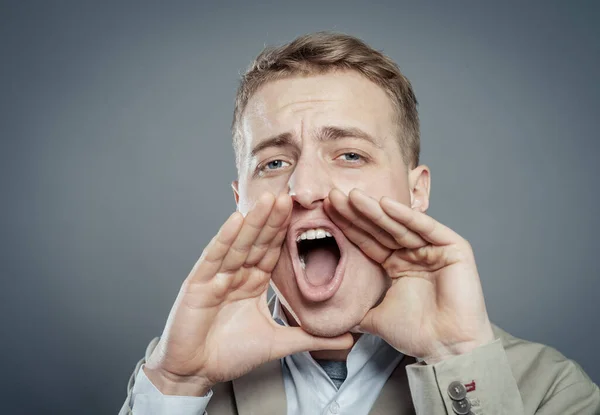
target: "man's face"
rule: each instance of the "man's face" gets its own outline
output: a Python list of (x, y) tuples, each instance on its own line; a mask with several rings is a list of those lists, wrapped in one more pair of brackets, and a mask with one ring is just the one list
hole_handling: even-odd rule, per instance
[(351, 330), (382, 297), (389, 285), (389, 281), (381, 267), (363, 254), (358, 247), (349, 242), (324, 212), (323, 203), (332, 189), (337, 188), (346, 194), (353, 188), (359, 188), (377, 200), (386, 195), (409, 205), (411, 198), (411, 189), (407, 167), (401, 155), (394, 107), (383, 89), (355, 72), (337, 72), (307, 77), (295, 77), (266, 83), (250, 98), (241, 121), (244, 143), (239, 179), (234, 185), (238, 199), (238, 208), (245, 215), (262, 193), (269, 191), (276, 195), (282, 192), (289, 192), (294, 202), (291, 221), (279, 261), (272, 275), (272, 283), (286, 309), (307, 332), (323, 336), (335, 336)]

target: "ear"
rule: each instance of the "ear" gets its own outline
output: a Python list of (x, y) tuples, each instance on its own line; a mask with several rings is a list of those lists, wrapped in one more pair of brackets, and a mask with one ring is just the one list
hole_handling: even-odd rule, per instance
[(430, 186), (431, 188), (430, 171), (426, 165), (420, 165), (409, 172), (409, 187), (411, 198), (411, 208), (422, 212), (426, 212), (429, 206)]
[(234, 194), (234, 198), (236, 203), (236, 206), (239, 210), (239, 182), (236, 180), (231, 183), (231, 186)]

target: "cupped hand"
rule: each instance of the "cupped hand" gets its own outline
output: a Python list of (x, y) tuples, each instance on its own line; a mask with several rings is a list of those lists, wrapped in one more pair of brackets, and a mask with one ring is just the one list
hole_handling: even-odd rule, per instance
[(163, 393), (177, 389), (177, 394), (203, 395), (216, 383), (237, 378), (266, 362), (298, 352), (327, 349), (345, 349), (352, 346), (351, 334), (333, 338), (323, 338), (312, 336), (298, 327), (279, 326), (272, 318), (268, 309), (266, 296), (271, 274), (278, 260), (290, 220), (292, 203), (290, 197), (284, 194), (276, 197), (268, 193), (260, 197), (253, 209), (244, 217), (238, 212), (232, 214), (206, 248), (184, 283), (172, 308), (161, 339), (145, 366), (146, 373), (153, 382), (163, 386)]
[(452, 356), (466, 353), (477, 347), (493, 341), (494, 337), (486, 309), (480, 281), (473, 253), (469, 243), (455, 232), (426, 215), (388, 197), (376, 200), (356, 188), (347, 195), (334, 188), (325, 202), (325, 211), (347, 237), (369, 257), (380, 264), (384, 268), (391, 280), (391, 285), (380, 304), (369, 311), (359, 325), (359, 329), (378, 335), (401, 352), (422, 359), (427, 363), (435, 363)]

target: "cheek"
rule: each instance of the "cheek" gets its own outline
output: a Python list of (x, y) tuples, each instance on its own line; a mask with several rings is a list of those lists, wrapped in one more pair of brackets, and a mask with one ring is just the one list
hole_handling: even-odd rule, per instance
[(410, 195), (408, 179), (406, 175), (391, 177), (386, 181), (380, 181), (378, 186), (375, 182), (373, 185), (380, 192), (378, 199), (384, 196), (387, 196), (402, 203), (406, 205), (410, 205)]
[(295, 283), (292, 263), (289, 252), (285, 243), (282, 248), (281, 254), (275, 268), (272, 273), (272, 281), (276, 286), (284, 295), (289, 294), (291, 289), (295, 288)]
[(368, 291), (379, 291), (382, 287), (382, 286), (387, 284), (386, 279), (387, 281), (386, 273), (380, 265), (368, 257), (356, 246), (353, 245), (348, 248), (348, 264), (346, 272), (348, 278), (349, 284), (356, 285), (361, 285), (361, 289), (365, 289)]
[(264, 179), (264, 178), (251, 179), (244, 182), (240, 181), (239, 190), (239, 206), (238, 210), (245, 216), (252, 208), (261, 195), (267, 192), (277, 195), (283, 192), (287, 192), (288, 188), (287, 184), (288, 179), (282, 176), (280, 177)]

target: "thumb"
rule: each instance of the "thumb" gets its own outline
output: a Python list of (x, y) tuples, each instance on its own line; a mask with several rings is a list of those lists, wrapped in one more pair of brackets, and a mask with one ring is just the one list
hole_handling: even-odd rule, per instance
[(353, 346), (354, 340), (350, 333), (346, 333), (340, 336), (330, 338), (314, 336), (308, 333), (299, 327), (280, 327), (277, 328), (272, 349), (273, 359), (277, 359), (282, 358), (291, 354), (308, 351), (325, 350), (340, 350), (349, 349)]

